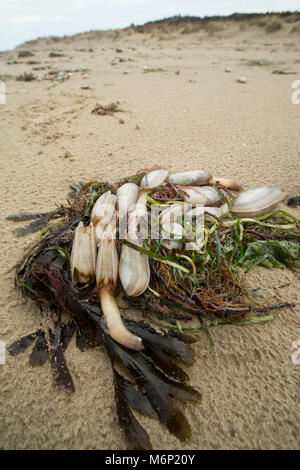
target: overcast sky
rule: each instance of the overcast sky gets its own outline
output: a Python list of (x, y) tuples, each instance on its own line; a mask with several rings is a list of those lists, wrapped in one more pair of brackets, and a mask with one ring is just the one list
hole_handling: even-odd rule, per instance
[(34, 39), (40, 36), (57, 35), (57, 36), (68, 35), (91, 30), (100, 29), (120, 28), (125, 27), (132, 23), (141, 24), (145, 22), (179, 14), (186, 15), (202, 16), (219, 14), (225, 15), (237, 12), (260, 12), (289, 10), (296, 11), (299, 7), (299, 0), (239, 0), (110, 0), (0, 0), (0, 50), (8, 50), (27, 40)]

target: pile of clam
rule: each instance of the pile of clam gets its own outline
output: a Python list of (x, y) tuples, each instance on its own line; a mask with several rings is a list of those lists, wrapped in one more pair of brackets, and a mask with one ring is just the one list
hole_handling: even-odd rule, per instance
[[(183, 198), (183, 202), (179, 203), (174, 202), (160, 214), (160, 222), (164, 231), (175, 236), (172, 240), (164, 240), (164, 246), (168, 249), (179, 249), (183, 246), (175, 238), (182, 239), (184, 234), (184, 228), (178, 221), (178, 216), (182, 210), (182, 204), (187, 203), (193, 207), (187, 214), (193, 216), (204, 212), (218, 218), (229, 215), (228, 198), (228, 194), (223, 192), (226, 189), (238, 191), (243, 187), (240, 182), (222, 178), (217, 178), (204, 171), (192, 171), (168, 175), (167, 170), (153, 170), (144, 176), (139, 187), (133, 183), (126, 183), (119, 187), (115, 195), (108, 191), (101, 195), (96, 202), (91, 213), (90, 225), (85, 227), (81, 221), (75, 230), (71, 258), (71, 278), (74, 285), (96, 279), (96, 287), (99, 293), (103, 315), (103, 326), (114, 340), (130, 349), (139, 350), (143, 348), (142, 340), (128, 330), (122, 320), (114, 295), (117, 283), (119, 277), (124, 290), (128, 296), (139, 296), (147, 289), (150, 279), (149, 257), (123, 242), (119, 259), (116, 244), (116, 218), (121, 224), (126, 216), (128, 225), (126, 239), (137, 246), (143, 247), (143, 240), (138, 233), (139, 222), (147, 213), (147, 195), (152, 193), (166, 182), (170, 183)], [(266, 186), (244, 192), (236, 198), (230, 209), (230, 214), (238, 218), (259, 216), (275, 208), (286, 194), (278, 187), (274, 186)]]

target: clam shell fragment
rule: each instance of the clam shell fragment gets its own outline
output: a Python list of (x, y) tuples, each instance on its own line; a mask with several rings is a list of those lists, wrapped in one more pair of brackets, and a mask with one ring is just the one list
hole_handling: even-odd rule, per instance
[(285, 196), (285, 192), (279, 187), (275, 186), (264, 186), (258, 188), (247, 191), (243, 193), (236, 199), (232, 208), (231, 209), (232, 214), (238, 217), (253, 217), (261, 215), (268, 212), (274, 208), (283, 200)]
[(168, 180), (170, 184), (189, 185), (205, 185), (211, 177), (211, 174), (205, 171), (190, 171), (186, 172), (181, 172), (170, 175)]
[(209, 180), (208, 183), (211, 184), (219, 184), (228, 189), (239, 191), (242, 187), (242, 183), (239, 181), (231, 179), (219, 177), (212, 176)]

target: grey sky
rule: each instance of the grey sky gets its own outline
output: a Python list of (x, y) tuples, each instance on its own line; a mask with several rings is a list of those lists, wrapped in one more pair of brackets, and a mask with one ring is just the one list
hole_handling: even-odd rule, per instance
[(10, 49), (27, 40), (34, 39), (40, 36), (56, 35), (61, 36), (97, 29), (119, 28), (127, 26), (131, 23), (140, 24), (149, 21), (178, 14), (201, 16), (217, 14), (224, 15), (236, 12), (260, 12), (290, 10), (294, 11), (299, 9), (299, 0), (253, 0), (212, 0), (208, 1), (198, 0), (6, 0), (2, 0), (0, 4), (0, 50)]

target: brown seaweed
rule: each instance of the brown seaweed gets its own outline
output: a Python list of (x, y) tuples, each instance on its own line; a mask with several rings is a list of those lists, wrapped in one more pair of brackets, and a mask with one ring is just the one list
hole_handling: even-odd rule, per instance
[(26, 226), (21, 228), (18, 228), (14, 229), (14, 233), (21, 237), (26, 235), (30, 233), (33, 233), (39, 230), (44, 226), (46, 225), (46, 223), (45, 219), (37, 219)]
[[(191, 428), (177, 399), (197, 402), (201, 398), (200, 394), (186, 383), (188, 375), (178, 363), (189, 365), (193, 363), (193, 353), (190, 345), (194, 340), (185, 335), (163, 331), (158, 332), (145, 322), (127, 321), (127, 327), (143, 338), (144, 350), (138, 353), (122, 347), (109, 337), (101, 325), (102, 313), (98, 303), (93, 303), (93, 294), (91, 289), (78, 290), (71, 284), (69, 270), (69, 258), (74, 229), (81, 220), (88, 224), (93, 201), (109, 186), (105, 183), (71, 185), (76, 195), (69, 208), (62, 211), (65, 220), (57, 227), (53, 228), (34, 246), (30, 250), (16, 266), (16, 285), (21, 286), (27, 296), (38, 303), (42, 312), (50, 312), (55, 323), (53, 328), (46, 332), (40, 331), (30, 357), (30, 364), (35, 365), (42, 365), (49, 359), (54, 375), (54, 384), (74, 393), (75, 385), (65, 360), (65, 352), (74, 334), (76, 334), (76, 345), (82, 352), (89, 347), (102, 345), (107, 350), (114, 371), (115, 395), (119, 421), (125, 432), (129, 448), (136, 449), (151, 449), (150, 439), (132, 412), (134, 410), (160, 420), (178, 439), (185, 440), (191, 435)], [(131, 375), (133, 382), (129, 381), (120, 375), (115, 368), (116, 361), (121, 362)], [(13, 352), (24, 349), (23, 343), (33, 342), (36, 336), (28, 335), (28, 340), (13, 343), (9, 349)], [(42, 221), (51, 216), (47, 213), (35, 215), (36, 221)], [(70, 316), (70, 320), (64, 325), (61, 321), (61, 312)], [(26, 215), (26, 221), (32, 216)], [(23, 220), (21, 217), (11, 220)]]
[[(113, 368), (116, 406), (119, 422), (124, 431), (129, 449), (151, 449), (151, 441), (132, 410), (161, 421), (173, 435), (183, 441), (191, 436), (191, 428), (183, 412), (182, 401), (200, 402), (201, 394), (186, 383), (189, 377), (184, 367), (193, 364), (194, 357), (191, 345), (196, 338), (183, 333), (179, 320), (184, 321), (196, 316), (200, 324), (200, 329), (190, 331), (204, 331), (213, 345), (209, 327), (248, 320), (250, 312), (257, 311), (256, 320), (267, 309), (287, 307), (291, 304), (284, 303), (262, 309), (245, 301), (245, 286), (235, 267), (245, 251), (248, 242), (262, 235), (275, 237), (283, 235), (278, 224), (274, 230), (265, 230), (264, 224), (245, 226), (243, 239), (239, 220), (233, 227), (226, 226), (220, 218), (214, 221), (217, 226), (213, 236), (208, 237), (205, 254), (194, 253), (188, 262), (188, 256), (176, 257), (155, 242), (147, 243), (147, 254), (150, 260), (151, 281), (149, 290), (136, 299), (125, 299), (145, 313), (152, 313), (169, 324), (171, 329), (156, 330), (144, 321), (124, 320), (128, 329), (142, 338), (144, 347), (142, 351), (129, 350), (114, 341), (102, 327), (102, 312), (92, 283), (76, 288), (71, 284), (69, 260), (75, 228), (81, 220), (88, 226), (94, 202), (106, 191), (110, 190), (115, 193), (118, 187), (125, 182), (138, 182), (148, 169), (127, 178), (110, 182), (94, 182), (71, 184), (72, 194), (67, 207), (61, 207), (50, 213), (23, 213), (7, 217), (11, 220), (36, 220), (18, 231), (22, 234), (30, 233), (39, 225), (46, 228), (40, 241), (34, 245), (16, 266), (15, 282), (27, 296), (38, 304), (42, 313), (53, 319), (53, 327), (44, 332), (40, 330), (13, 343), (9, 348), (10, 355), (16, 355), (25, 350), (37, 339), (29, 360), (34, 365), (43, 364), (49, 358), (54, 374), (54, 384), (74, 393), (75, 387), (64, 355), (72, 338), (76, 333), (76, 345), (81, 351), (101, 345), (107, 352)], [(165, 201), (181, 199), (175, 186), (168, 184), (154, 193), (149, 200)], [(121, 110), (99, 106), (93, 112), (106, 115)], [(62, 217), (58, 227), (48, 226), (52, 217)], [(130, 376), (130, 380), (122, 376), (119, 370), (119, 365)], [(184, 268), (184, 272), (174, 267), (174, 262)], [(61, 318), (70, 317), (64, 325)], [(297, 232), (285, 235), (297, 237)], [(118, 249), (123, 241), (118, 239)], [(291, 221), (297, 220), (288, 215)]]
[(26, 351), (30, 345), (34, 342), (38, 335), (43, 331), (39, 330), (34, 333), (32, 333), (21, 338), (13, 342), (8, 348), (9, 353), (11, 356), (15, 356)]
[[(59, 323), (56, 328), (55, 336), (51, 330), (49, 330), (49, 334), (52, 345), (50, 351), (50, 360), (51, 364), (54, 374), (55, 382), (57, 386), (64, 388), (71, 392), (75, 392), (75, 388), (73, 380), (66, 363), (64, 356), (64, 352), (62, 344), (62, 329), (65, 328), (65, 329), (70, 325), (65, 325), (62, 327)], [(66, 348), (68, 344), (65, 340), (64, 347)], [(70, 335), (68, 336), (65, 335), (64, 338), (70, 339)]]
[[(101, 326), (101, 311), (99, 307), (80, 299), (80, 292), (71, 285), (69, 275), (65, 268), (66, 260), (49, 249), (35, 257), (24, 270), (27, 274), (25, 289), (31, 298), (38, 300), (43, 296), (47, 305), (70, 314), (73, 323), (66, 325), (57, 324), (55, 335), (49, 330), (51, 345), (49, 354), (52, 367), (55, 373), (55, 384), (74, 392), (75, 387), (65, 361), (62, 344), (69, 343), (76, 324), (78, 338), (84, 339), (83, 344), (91, 346), (102, 344), (106, 349), (111, 359), (113, 367), (116, 359), (122, 362), (135, 379), (135, 386), (115, 375), (117, 408), (121, 427), (127, 425), (131, 429), (127, 433), (131, 448), (151, 448), (150, 441), (131, 411), (131, 407), (159, 419), (177, 437), (183, 441), (191, 435), (190, 426), (181, 408), (177, 404), (175, 398), (183, 400), (199, 401), (201, 397), (199, 393), (185, 383), (188, 378), (187, 374), (171, 360), (172, 358), (190, 365), (193, 361), (193, 354), (185, 336), (176, 335), (165, 332), (158, 333), (145, 322), (127, 321), (127, 326), (142, 337), (145, 345), (144, 351), (138, 352), (128, 350), (122, 347), (108, 336)], [(48, 346), (43, 332), (40, 341), (35, 347), (31, 360), (32, 364), (43, 364), (48, 357)], [(78, 343), (81, 349), (83, 343)]]
[(184, 383), (175, 381), (169, 378), (165, 375), (156, 367), (154, 362), (142, 351), (133, 351), (124, 348), (98, 329), (98, 333), (100, 338), (107, 350), (107, 351), (113, 363), (117, 357), (130, 372), (134, 378), (138, 387), (145, 391), (150, 403), (157, 413), (160, 421), (167, 427), (169, 431), (182, 441), (188, 439), (191, 435), (191, 428), (184, 414), (178, 406), (175, 398), (183, 400), (196, 401), (201, 401), (201, 395), (191, 387)]
[(47, 361), (49, 352), (47, 340), (45, 334), (45, 332), (41, 332), (30, 355), (29, 361), (32, 366), (40, 366), (42, 365)]
[(6, 218), (7, 220), (18, 221), (23, 221), (48, 217), (50, 217), (57, 213), (56, 209), (55, 211), (52, 211), (43, 213), (39, 213), (23, 212), (21, 213), (8, 215)]
[(136, 419), (129, 406), (131, 400), (127, 398), (132, 396), (129, 391), (128, 382), (114, 370), (115, 398), (116, 396), (116, 407), (120, 425), (124, 432), (127, 443), (127, 450), (151, 450), (152, 446), (148, 434)]

